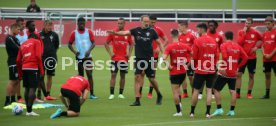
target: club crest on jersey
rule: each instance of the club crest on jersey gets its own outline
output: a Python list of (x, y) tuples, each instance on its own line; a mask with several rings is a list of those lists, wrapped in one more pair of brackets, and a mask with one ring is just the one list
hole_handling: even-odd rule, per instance
[(219, 42), (220, 39), (218, 38), (216, 38), (216, 42)]
[(52, 42), (53, 40), (53, 36), (51, 34), (50, 38)]
[(151, 34), (148, 32), (145, 34), (148, 36)]
[(253, 34), (251, 34), (251, 38), (254, 38), (256, 36)]
[(274, 33), (272, 36), (271, 34), (271, 38), (274, 39), (275, 37)]
[(186, 38), (186, 41), (190, 41), (190, 38)]
[(126, 36), (124, 36), (124, 37), (126, 41), (128, 37)]
[(46, 37), (42, 36), (41, 35), (41, 39), (44, 39)]

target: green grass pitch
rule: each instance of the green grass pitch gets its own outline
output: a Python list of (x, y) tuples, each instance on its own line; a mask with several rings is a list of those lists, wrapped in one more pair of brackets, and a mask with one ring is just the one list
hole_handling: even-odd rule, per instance
[[(250, 100), (246, 99), (247, 80), (248, 76), (247, 71), (244, 76), (242, 88), (242, 99), (237, 101), (236, 116), (231, 118), (224, 116), (213, 118), (209, 120), (204, 118), (205, 108), (205, 98), (198, 103), (196, 110), (196, 115), (195, 119), (191, 119), (187, 116), (190, 110), (190, 97), (182, 101), (184, 117), (176, 118), (171, 115), (176, 112), (172, 97), (172, 93), (169, 81), (168, 71), (157, 71), (157, 79), (164, 97), (163, 104), (160, 106), (155, 105), (156, 95), (154, 93), (154, 99), (147, 99), (146, 97), (149, 83), (146, 79), (143, 92), (142, 105), (141, 107), (130, 107), (129, 104), (133, 102), (134, 98), (133, 88), (134, 76), (133, 71), (129, 71), (129, 75), (127, 73), (125, 92), (126, 99), (122, 100), (116, 98), (113, 100), (108, 100), (109, 92), (109, 85), (110, 73), (108, 70), (94, 71), (93, 75), (95, 83), (95, 92), (99, 99), (95, 100), (89, 100), (81, 107), (81, 116), (76, 118), (63, 118), (52, 120), (48, 117), (57, 109), (55, 108), (36, 110), (35, 111), (42, 115), (39, 117), (13, 116), (10, 110), (0, 109), (0, 126), (39, 126), (53, 126), (51, 125), (60, 126), (93, 125), (98, 126), (145, 126), (162, 125), (166, 126), (171, 125), (177, 126), (184, 125), (188, 126), (189, 125), (197, 126), (201, 125), (210, 126), (216, 125), (239, 126), (243, 125), (256, 126), (262, 125), (265, 126), (270, 126), (275, 125), (276, 113), (276, 94), (275, 77), (273, 75), (271, 91), (271, 100), (262, 100), (258, 98), (263, 95), (265, 90), (264, 81), (264, 75), (262, 72), (262, 64), (261, 53), (259, 50), (258, 55), (258, 61), (255, 82), (255, 86), (253, 92), (254, 99)], [(56, 71), (56, 75), (54, 78), (52, 90), (52, 95), (57, 97), (58, 96), (61, 84), (65, 82), (68, 77), (78, 74), (74, 69), (74, 66), (69, 67), (64, 71), (61, 70), (61, 63), (59, 64)], [(0, 89), (1, 93), (0, 102), (3, 107), (5, 96), (5, 90), (8, 79), (8, 70), (6, 62), (7, 56), (4, 48), (0, 48), (1, 59), (0, 64), (1, 75), (0, 76)], [(94, 60), (105, 60), (109, 59), (104, 47), (97, 46), (93, 51)], [(61, 56), (74, 57), (67, 47), (61, 47), (58, 52), (58, 57), (59, 63), (62, 62)], [(229, 110), (229, 93), (227, 87), (223, 91), (223, 107), (226, 112)], [(216, 106), (213, 100), (211, 113), (215, 111)], [(118, 82), (116, 85), (115, 95), (118, 96)], [(58, 100), (50, 103), (62, 103)]]

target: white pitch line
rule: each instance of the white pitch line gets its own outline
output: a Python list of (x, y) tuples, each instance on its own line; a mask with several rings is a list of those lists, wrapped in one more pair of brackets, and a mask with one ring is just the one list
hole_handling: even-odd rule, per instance
[(206, 122), (215, 121), (225, 121), (240, 120), (250, 120), (259, 119), (263, 119), (272, 118), (270, 119), (276, 118), (276, 117), (252, 117), (250, 118), (237, 118), (221, 119), (213, 119), (197, 120), (185, 121), (169, 122), (152, 123), (140, 124), (124, 125), (125, 126), (145, 126), (160, 125), (164, 125), (175, 124), (190, 123)]

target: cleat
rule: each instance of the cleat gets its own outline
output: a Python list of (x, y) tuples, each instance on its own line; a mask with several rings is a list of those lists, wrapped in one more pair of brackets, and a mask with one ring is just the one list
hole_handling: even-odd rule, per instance
[(141, 106), (140, 102), (135, 102), (130, 105), (131, 106)]
[(146, 96), (150, 99), (152, 99), (153, 98), (152, 93), (148, 93), (148, 96)]
[(271, 97), (268, 95), (264, 95), (264, 96), (259, 99), (269, 99)]
[(182, 117), (182, 112), (177, 113), (173, 114), (174, 117)]
[(219, 116), (223, 115), (224, 112), (222, 108), (218, 109), (216, 109), (216, 111), (211, 115), (214, 116)]
[(44, 99), (45, 101), (50, 100), (58, 100), (56, 98), (49, 95), (50, 96), (45, 97)]
[(188, 94), (187, 93), (183, 93), (181, 97), (184, 98), (188, 98)]
[(200, 101), (203, 97), (203, 95), (201, 94), (200, 95), (199, 93), (198, 98)]
[(190, 118), (194, 118), (194, 113), (190, 113)]
[(211, 116), (210, 114), (206, 114), (206, 118), (209, 118), (210, 120)]
[(237, 93), (236, 96), (237, 99), (240, 99), (240, 94)]
[(119, 99), (125, 99), (124, 95), (120, 94), (118, 96)]
[(26, 116), (38, 116), (40, 115), (34, 112), (29, 112), (31, 113), (27, 112), (26, 111)]
[(21, 103), (25, 103), (25, 101), (21, 98), (16, 102)]
[(253, 98), (251, 94), (247, 94), (247, 98), (250, 99), (252, 99)]
[(235, 112), (234, 111), (230, 111), (225, 115), (230, 116), (234, 116), (235, 114)]
[(36, 98), (35, 101), (36, 102), (40, 103), (44, 103), (44, 101), (40, 99)]
[(162, 95), (158, 96), (157, 95), (157, 99), (156, 103), (157, 105), (161, 105), (162, 103), (162, 99), (163, 99)]
[(56, 118), (60, 116), (62, 112), (63, 111), (59, 108), (57, 111), (50, 116), (50, 119), (52, 119)]
[(94, 99), (95, 99), (99, 98), (94, 95), (90, 95), (90, 97), (89, 98), (93, 100)]
[(113, 100), (115, 96), (114, 95), (110, 95), (108, 99), (111, 100)]

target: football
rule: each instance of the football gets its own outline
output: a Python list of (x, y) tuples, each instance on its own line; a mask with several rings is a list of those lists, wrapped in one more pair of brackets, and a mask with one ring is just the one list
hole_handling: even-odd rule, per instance
[(12, 113), (15, 115), (21, 115), (23, 112), (23, 107), (19, 105), (15, 105), (12, 109)]

